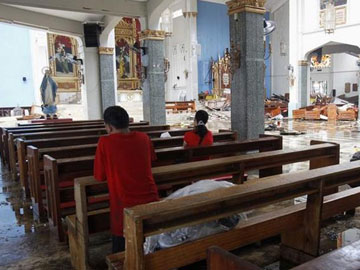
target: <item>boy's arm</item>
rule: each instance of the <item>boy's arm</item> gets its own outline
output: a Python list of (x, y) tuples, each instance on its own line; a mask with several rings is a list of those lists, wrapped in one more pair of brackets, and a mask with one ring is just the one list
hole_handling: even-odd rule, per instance
[(106, 181), (106, 174), (105, 169), (104, 156), (103, 145), (101, 137), (100, 137), (96, 151), (96, 153), (94, 163), (94, 178), (99, 181)]

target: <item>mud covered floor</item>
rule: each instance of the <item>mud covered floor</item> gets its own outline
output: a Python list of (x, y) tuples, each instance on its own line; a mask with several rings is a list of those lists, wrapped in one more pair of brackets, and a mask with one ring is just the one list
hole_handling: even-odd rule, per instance
[[(23, 199), (23, 194), (18, 181), (12, 181), (6, 168), (0, 163), (0, 269), (34, 269), (38, 270), (59, 269), (72, 269), (67, 243), (59, 243), (46, 222), (35, 221), (32, 216), (31, 202)], [(360, 135), (354, 122), (339, 122), (335, 123), (299, 121), (283, 121), (280, 126), (299, 131), (305, 131), (306, 135), (294, 136), (284, 136), (284, 149), (298, 149), (306, 145), (313, 139), (341, 143), (341, 163), (348, 162), (354, 152), (360, 150)], [(347, 236), (338, 234), (350, 229), (360, 227), (360, 213), (358, 212), (353, 216), (339, 216), (327, 222), (325, 227), (322, 231), (321, 254), (337, 248), (338, 243), (351, 243), (350, 239), (357, 240), (360, 234), (357, 230), (347, 231)], [(268, 270), (279, 270), (279, 239), (275, 238), (234, 251), (243, 258)], [(106, 269), (105, 256), (111, 252), (110, 234), (103, 234), (91, 238), (91, 245), (90, 260), (93, 269)], [(220, 116), (216, 113), (210, 117), (209, 126), (213, 131), (221, 128), (229, 128), (230, 124), (226, 116)], [(250, 215), (256, 215), (293, 204), (293, 200), (255, 211)], [(308, 163), (304, 162), (284, 167), (284, 172), (290, 172), (308, 169)], [(189, 115), (179, 116), (172, 122), (191, 123)], [(182, 269), (206, 269), (204, 263)], [(298, 198), (295, 202), (302, 202), (306, 198)], [(266, 132), (278, 135), (280, 131)], [(253, 176), (250, 172), (250, 181)]]

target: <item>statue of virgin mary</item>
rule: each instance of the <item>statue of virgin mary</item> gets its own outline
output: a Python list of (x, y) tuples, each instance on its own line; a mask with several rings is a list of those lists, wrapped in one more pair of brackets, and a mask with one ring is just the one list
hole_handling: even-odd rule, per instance
[(56, 83), (51, 77), (49, 71), (46, 71), (40, 87), (42, 102), (42, 112), (48, 116), (52, 116), (55, 115), (57, 111), (57, 107), (55, 102), (57, 89), (58, 87)]

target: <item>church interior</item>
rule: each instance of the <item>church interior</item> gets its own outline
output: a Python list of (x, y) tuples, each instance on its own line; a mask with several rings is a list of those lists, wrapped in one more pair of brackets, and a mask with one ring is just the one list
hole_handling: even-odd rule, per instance
[[(70, 269), (149, 270), (196, 269), (223, 270), (360, 270), (360, 113), (359, 109), (360, 59), (360, 0), (84, 0), (80, 1), (42, 0), (0, 0), (0, 191), (0, 269), (15, 270), (66, 270)], [(124, 247), (122, 252), (113, 252), (112, 191), (108, 183), (95, 181), (94, 168), (101, 141), (109, 131), (104, 111), (111, 106), (121, 106), (129, 114), (129, 133), (146, 133), (156, 156), (149, 166), (160, 200), (123, 208)], [(211, 143), (191, 146), (186, 141), (187, 132), (198, 132), (200, 125), (213, 135)], [(199, 122), (196, 115), (205, 111), (208, 118)]]

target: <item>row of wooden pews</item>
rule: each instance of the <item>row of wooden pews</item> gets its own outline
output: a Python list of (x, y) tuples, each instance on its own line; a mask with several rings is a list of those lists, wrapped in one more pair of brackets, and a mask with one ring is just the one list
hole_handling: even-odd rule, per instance
[[(36, 124), (32, 124), (24, 125), (16, 127), (0, 128), (0, 151), (1, 157), (3, 162), (9, 166), (10, 166), (9, 161), (9, 150), (8, 146), (9, 136), (10, 133), (15, 134), (23, 133), (42, 132), (50, 131), (73, 130), (81, 129), (100, 128), (104, 128), (103, 120), (92, 120), (90, 121), (76, 121), (67, 123), (47, 124), (42, 124), (40, 125)], [(139, 122), (137, 123), (132, 123), (129, 125), (148, 125), (148, 122)]]
[[(260, 177), (282, 173), (282, 165), (304, 161), (310, 161), (310, 169), (337, 164), (339, 163), (339, 145), (313, 141), (311, 146), (305, 148), (297, 151), (289, 150), (272, 150), (268, 147), (266, 152), (255, 153), (195, 162), (164, 166), (153, 168), (154, 179), (159, 187), (164, 186), (185, 185), (189, 184), (193, 181), (204, 179), (210, 179), (223, 176), (231, 176), (234, 183), (241, 183), (245, 171), (260, 169)], [(110, 229), (109, 219), (109, 210), (104, 202), (108, 201), (108, 192), (106, 183), (101, 183), (97, 182), (91, 177), (77, 179), (75, 182), (75, 195), (76, 215), (68, 216), (67, 221), (69, 232), (69, 236), (70, 250), (75, 268), (78, 269), (86, 269), (88, 264), (88, 251), (89, 235)], [(250, 142), (238, 142), (241, 144), (250, 146), (249, 143), (260, 144), (260, 141), (265, 139), (270, 140), (271, 137), (258, 139), (259, 141), (254, 140)], [(202, 149), (200, 148), (193, 151)]]
[[(0, 128), (0, 152), (2, 161), (6, 164), (7, 164), (8, 160), (8, 150), (6, 146), (8, 142), (8, 134), (13, 131), (22, 130), (22, 131), (29, 130), (37, 130), (53, 128), (65, 128), (62, 130), (66, 130), (66, 128), (70, 128), (71, 129), (74, 127), (88, 126), (92, 126), (96, 125), (101, 126), (103, 125), (103, 120), (90, 120), (86, 121), (76, 121), (65, 123), (40, 124), (20, 124), (16, 127), (12, 127)], [(145, 122), (144, 122), (144, 124), (149, 124)]]
[[(64, 167), (70, 167), (74, 170), (83, 175), (92, 172), (93, 159), (95, 154), (97, 143), (93, 144), (88, 144), (72, 146), (54, 147), (39, 148), (32, 145), (27, 146), (27, 158), (29, 163), (28, 174), (28, 178), (30, 189), (30, 194), (35, 206), (35, 212), (41, 215), (43, 211), (41, 199), (43, 198), (41, 187), (45, 183), (44, 174), (44, 164), (46, 164), (47, 169), (53, 172), (57, 169), (58, 173), (54, 176), (58, 179), (63, 178), (68, 176), (62, 176), (63, 172), (69, 175), (70, 171), (66, 169), (61, 169)], [(177, 136), (165, 139), (159, 138), (153, 138), (152, 141), (155, 147), (158, 160), (154, 162), (154, 166), (164, 163), (169, 163), (189, 161), (194, 157), (203, 156), (207, 154), (206, 150), (198, 152), (179, 146), (183, 145), (183, 136)], [(235, 133), (229, 132), (214, 133), (214, 139), (217, 145), (212, 151), (214, 155), (221, 152), (224, 148), (228, 149), (234, 147), (238, 149), (236, 144), (227, 145), (226, 143), (221, 144), (221, 142), (229, 142), (235, 140)], [(80, 156), (85, 158), (81, 160), (89, 167), (84, 171), (79, 171), (78, 163)], [(264, 145), (270, 147), (274, 140), (267, 139), (263, 139)], [(180, 132), (175, 130), (174, 133)], [(172, 147), (170, 149), (164, 147)]]
[[(27, 174), (30, 170), (28, 169), (27, 164), (29, 161), (29, 157), (33, 154), (29, 150), (29, 145), (38, 148), (38, 149), (43, 148), (47, 149), (42, 154), (46, 153), (46, 151), (52, 151), (53, 148), (65, 148), (65, 152), (71, 150), (75, 153), (83, 150), (75, 150), (81, 148), (82, 145), (96, 144), (100, 136), (105, 134), (101, 134), (91, 135), (92, 131), (87, 133), (89, 135), (83, 134), (82, 136), (78, 136), (78, 134), (74, 134), (74, 136), (64, 137), (33, 139), (28, 139), (18, 138), (16, 142), (17, 156), (17, 161), (19, 169), (20, 180), (26, 192), (31, 192), (28, 180), (29, 175)], [(132, 130), (146, 132), (152, 139), (157, 146), (167, 147), (167, 143), (178, 143), (176, 145), (183, 145), (182, 135), (191, 129), (168, 130), (169, 126), (133, 126), (129, 128)], [(173, 137), (166, 140), (160, 140), (160, 135), (165, 132), (169, 132)], [(217, 138), (220, 140), (228, 135), (223, 134)], [(62, 156), (64, 158), (73, 156), (68, 153)], [(17, 175), (17, 172), (13, 173)]]
[[(68, 138), (89, 136), (93, 135), (98, 136), (105, 135), (106, 133), (104, 126), (100, 127), (83, 129), (67, 130), (45, 131), (40, 130), (36, 132), (29, 132), (25, 131), (17, 134), (10, 133), (8, 139), (8, 144), (7, 144), (9, 155), (9, 164), (12, 175), (15, 180), (18, 174), (17, 165), (17, 161), (19, 166), (19, 170), (27, 170), (23, 167), (27, 165), (21, 160), (16, 159), (20, 156), (21, 157), (26, 156), (26, 153), (19, 153), (21, 149), (17, 149), (19, 139), (26, 140), (40, 140), (56, 138)], [(160, 134), (170, 129), (169, 125), (150, 126), (148, 125), (138, 125), (135, 124), (130, 126), (130, 130), (135, 131), (149, 132), (153, 132), (158, 135), (154, 136), (160, 136)], [(21, 179), (22, 181), (25, 179)]]
[[(282, 149), (282, 141), (280, 137), (276, 137), (266, 136), (257, 140), (252, 140), (241, 142), (233, 141), (235, 133), (226, 132), (228, 142), (215, 143), (213, 146), (192, 148), (180, 147), (175, 147), (156, 149), (157, 159), (153, 164), (153, 172), (155, 180), (160, 190), (165, 191), (170, 189), (174, 186), (188, 184), (195, 180), (194, 177), (186, 178), (191, 173), (196, 173), (193, 168), (188, 167), (187, 171), (182, 171), (180, 175), (177, 168), (183, 165), (196, 164), (196, 162), (189, 163), (194, 158), (205, 158), (210, 156), (214, 158), (221, 156), (235, 155), (249, 151), (268, 151)], [(90, 156), (83, 156), (74, 158), (58, 159), (48, 156), (44, 156), (44, 176), (45, 184), (42, 190), (39, 182), (37, 188), (36, 201), (38, 205), (33, 208), (40, 210), (46, 206), (49, 219), (52, 225), (57, 226), (59, 238), (63, 242), (65, 235), (62, 226), (62, 219), (71, 213), (75, 213), (74, 189), (73, 188), (74, 183), (72, 179), (82, 176), (91, 176), (93, 172), (94, 155)], [(98, 196), (95, 200), (91, 200), (92, 208), (96, 207), (95, 204), (99, 202), (103, 204), (108, 198), (106, 193), (104, 200)], [(268, 166), (271, 170), (276, 170), (281, 172), (281, 168), (276, 164)], [(38, 206), (44, 196), (44, 190), (46, 186), (45, 205)], [(214, 168), (226, 166), (221, 159), (214, 159), (219, 161), (219, 165)], [(175, 164), (171, 167), (157, 167), (165, 164)], [(237, 174), (239, 179), (243, 177), (244, 173), (239, 171)], [(215, 175), (210, 168), (208, 169), (210, 177)], [(167, 177), (170, 181), (163, 182)], [(182, 178), (176, 179), (176, 174)], [(108, 186), (105, 182), (104, 187)], [(234, 163), (236, 167), (236, 160)]]

